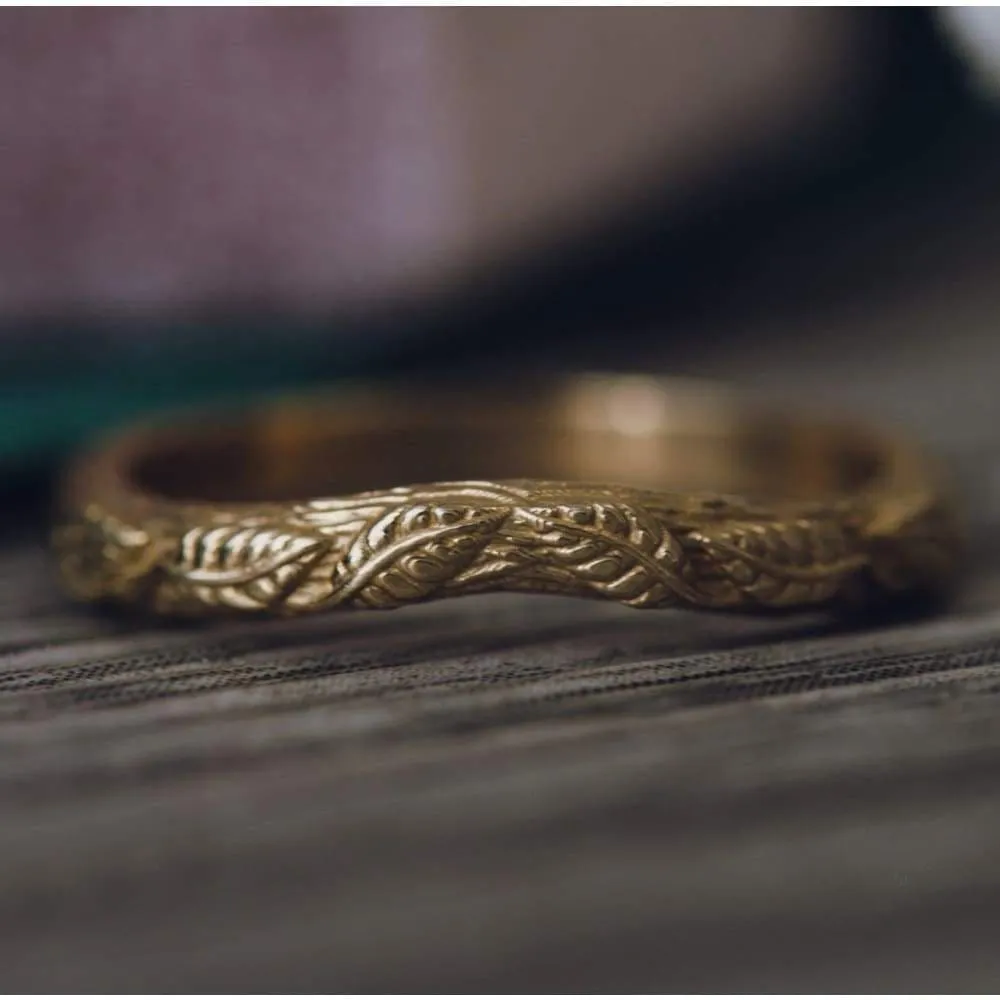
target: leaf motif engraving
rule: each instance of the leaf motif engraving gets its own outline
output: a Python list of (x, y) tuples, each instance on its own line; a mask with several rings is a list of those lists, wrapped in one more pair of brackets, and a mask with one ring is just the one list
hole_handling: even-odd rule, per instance
[(321, 537), (262, 519), (254, 518), (233, 523), (192, 529), (183, 535), (180, 542), (178, 560), (171, 570), (174, 579), (190, 587), (197, 598), (204, 603), (246, 610), (262, 609), (280, 604), (330, 550), (330, 543)]
[(208, 513), (168, 510), (137, 528), (130, 513), (122, 522), (102, 510), (81, 514), (55, 539), (64, 579), (82, 598), (148, 602), (160, 610), (197, 614), (213, 608), (295, 614), (339, 606), (389, 608), (439, 597), (496, 591), (542, 592), (608, 598), (640, 609), (680, 605), (721, 609), (784, 608), (812, 605), (859, 593), (872, 583), (883, 592), (911, 589), (951, 577), (958, 542), (946, 508), (927, 495), (769, 504), (726, 495), (661, 493), (602, 484), (509, 480), (432, 483), (295, 503)]
[(360, 532), (336, 569), (331, 603), (373, 608), (388, 608), (427, 599), (473, 563), (509, 515), (505, 508), (478, 508), (440, 504), (417, 504), (391, 509)]
[(840, 590), (846, 579), (869, 563), (867, 556), (857, 548), (856, 539), (838, 522), (827, 518), (801, 519), (790, 521), (724, 522), (688, 532), (683, 540), (697, 576), (697, 587), (703, 598), (716, 607), (751, 605), (774, 607), (815, 604), (830, 599)]
[(519, 508), (505, 536), (533, 555), (533, 568), (525, 574), (585, 594), (608, 597), (634, 607), (655, 607), (673, 604), (691, 597), (693, 593), (683, 579), (681, 572), (684, 556), (681, 546), (667, 527), (642, 508), (598, 502), (585, 504), (562, 504), (548, 508)]

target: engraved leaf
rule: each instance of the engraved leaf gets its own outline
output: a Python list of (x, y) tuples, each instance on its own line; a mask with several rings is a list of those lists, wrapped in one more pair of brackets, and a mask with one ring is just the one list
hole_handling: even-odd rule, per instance
[(262, 519), (251, 519), (235, 523), (192, 529), (181, 538), (178, 562), (173, 569), (173, 575), (192, 587), (199, 598), (207, 603), (248, 610), (264, 608), (281, 602), (329, 550), (330, 543), (316, 535), (269, 523)]
[(335, 603), (350, 603), (367, 608), (388, 608), (428, 598), (472, 564), (509, 514), (505, 508), (487, 509), (441, 504), (419, 504), (389, 510), (360, 532), (337, 568), (332, 599)]
[(690, 532), (684, 540), (698, 590), (714, 607), (733, 607), (747, 604), (774, 607), (818, 603), (829, 599), (839, 590), (845, 578), (860, 569), (867, 561), (840, 524), (830, 519), (799, 519), (791, 522), (730, 522)]
[(455, 481), (393, 488), (380, 491), (370, 491), (343, 498), (313, 500), (297, 505), (292, 513), (294, 523), (334, 541), (341, 548), (348, 548), (365, 528), (392, 511), (404, 511), (419, 506), (447, 509), (470, 509), (470, 503), (492, 508), (508, 508), (523, 501), (523, 493), (517, 491), (515, 485), (480, 481)]
[(564, 504), (546, 508), (519, 509), (512, 524), (511, 535), (522, 548), (535, 550), (533, 568), (526, 573), (542, 583), (547, 581), (579, 593), (605, 596), (635, 607), (653, 607), (671, 604), (687, 596), (689, 589), (683, 580), (680, 571), (684, 556), (679, 544), (667, 527), (642, 508), (604, 503)]

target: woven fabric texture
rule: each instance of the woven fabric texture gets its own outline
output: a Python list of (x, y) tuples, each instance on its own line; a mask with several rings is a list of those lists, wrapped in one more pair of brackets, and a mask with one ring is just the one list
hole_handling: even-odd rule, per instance
[(693, 336), (663, 367), (733, 378), (768, 392), (789, 388), (907, 424), (952, 456), (977, 540), (968, 584), (950, 608), (910, 620), (838, 623), (821, 616), (754, 619), (626, 610), (558, 599), (495, 597), (289, 623), (166, 629), (109, 619), (67, 606), (56, 593), (41, 547), (11, 542), (0, 557), (0, 955), (8, 990), (92, 992), (596, 992), (966, 992), (994, 990), (1000, 971), (994, 933), (1000, 906), (1000, 484), (996, 256), (997, 198), (968, 209), (902, 214), (888, 243), (868, 226), (865, 246), (842, 246), (846, 278), (813, 310), (738, 310), (743, 340)]
[(691, 990), (916, 988), (969, 989), (1000, 970), (982, 912), (1000, 903), (1000, 809), (993, 794), (1000, 755), (1000, 575), (982, 574), (945, 617), (847, 627), (816, 617), (765, 621), (635, 612), (556, 599), (484, 598), (401, 611), (271, 625), (140, 631), (64, 607), (36, 550), (9, 551), (2, 563), (0, 680), (2, 951), (6, 981), (24, 989), (127, 991)]

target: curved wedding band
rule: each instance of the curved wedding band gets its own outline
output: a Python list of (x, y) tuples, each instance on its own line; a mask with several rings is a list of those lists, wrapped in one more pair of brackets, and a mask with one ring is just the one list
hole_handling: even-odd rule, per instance
[(525, 591), (611, 599), (637, 608), (780, 609), (870, 601), (947, 588), (956, 570), (958, 546), (951, 513), (933, 466), (917, 449), (871, 429), (748, 406), (720, 387), (670, 379), (591, 376), (511, 387), (462, 386), (339, 391), (326, 398), (268, 404), (239, 417), (208, 415), (191, 422), (133, 429), (75, 463), (65, 480), (54, 541), (63, 580), (77, 598), (140, 605), (164, 614), (303, 613), (338, 608), (389, 608), (439, 598), (494, 591)]

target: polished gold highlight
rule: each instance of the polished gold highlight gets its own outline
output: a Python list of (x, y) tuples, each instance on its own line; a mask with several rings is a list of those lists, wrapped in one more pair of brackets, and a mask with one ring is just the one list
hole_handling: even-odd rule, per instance
[[(66, 587), (80, 599), (141, 605), (166, 614), (296, 614), (342, 608), (392, 608), (433, 599), (494, 591), (523, 591), (609, 599), (637, 608), (792, 609), (944, 589), (954, 577), (958, 545), (951, 512), (932, 468), (918, 451), (874, 432), (742, 406), (722, 388), (681, 381), (602, 375), (512, 389), (481, 387), (358, 391), (262, 408), (239, 421), (215, 420), (134, 430), (76, 464), (67, 477), (54, 542)], [(423, 470), (437, 481), (406, 486)]]

